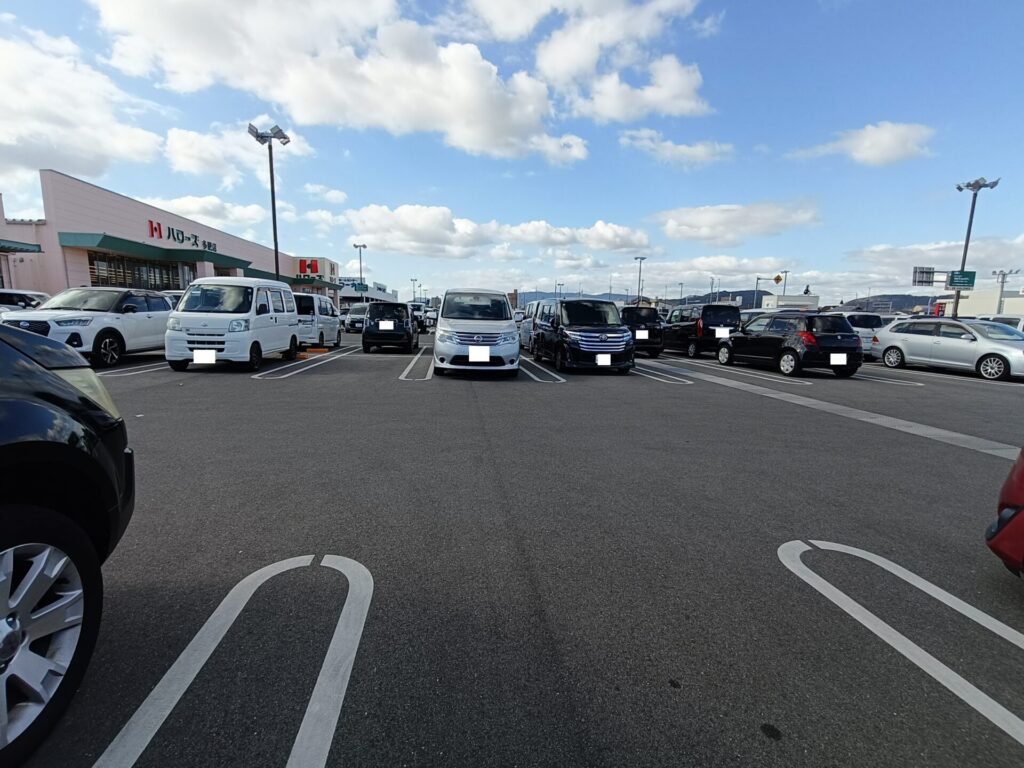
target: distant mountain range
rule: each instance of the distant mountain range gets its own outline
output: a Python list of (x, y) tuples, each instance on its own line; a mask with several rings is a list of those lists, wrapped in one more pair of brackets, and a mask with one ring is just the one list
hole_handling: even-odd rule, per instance
[[(938, 297), (923, 295), (901, 294), (881, 294), (848, 301), (836, 307), (844, 311), (909, 312), (919, 306), (926, 306), (937, 299), (952, 298), (953, 294)], [(715, 301), (726, 301), (741, 299), (741, 308), (753, 308), (754, 290), (724, 291), (710, 293), (685, 295), (681, 300), (676, 297), (669, 297), (667, 303), (672, 306), (680, 304), (700, 304)], [(619, 302), (628, 301), (633, 302), (636, 298), (636, 294), (608, 293), (594, 295), (585, 293), (581, 295), (577, 292), (566, 292), (562, 297), (570, 299), (578, 298), (611, 300)], [(519, 294), (519, 303), (521, 307), (531, 301), (558, 297), (555, 292), (526, 291)], [(765, 296), (776, 295), (771, 291), (760, 289), (757, 293), (758, 306), (761, 306)], [(653, 300), (654, 297), (645, 295), (644, 300)]]

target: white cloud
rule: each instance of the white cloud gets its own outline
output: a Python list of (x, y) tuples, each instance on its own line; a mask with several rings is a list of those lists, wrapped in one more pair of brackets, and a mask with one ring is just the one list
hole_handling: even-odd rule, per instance
[(303, 188), (306, 193), (312, 197), (331, 203), (338, 204), (342, 204), (347, 201), (348, 196), (344, 191), (333, 189), (321, 184), (306, 183)]
[(0, 23), (11, 23), (15, 22), (17, 18), (15, 14), (7, 12), (3, 12), (5, 13), (0, 13)]
[[(345, 276), (358, 276), (360, 273), (360, 261), (357, 257), (349, 260), (344, 266)], [(362, 272), (364, 276), (374, 271), (372, 269), (364, 259), (362, 266)]]
[(302, 220), (313, 223), (316, 230), (322, 236), (326, 236), (332, 228), (338, 227), (346, 225), (348, 220), (344, 214), (335, 214), (327, 210), (321, 209), (317, 209), (305, 212), (301, 216)]
[(710, 38), (718, 35), (726, 13), (724, 9), (716, 14), (711, 14), (701, 20), (695, 20), (691, 21), (690, 26), (691, 30), (700, 38)]
[(483, 21), (496, 39), (506, 41), (518, 40), (530, 34), (540, 20), (557, 8), (566, 5), (548, 0), (468, 0), (467, 4)]
[(637, 129), (620, 132), (619, 145), (640, 150), (656, 158), (661, 162), (678, 166), (688, 170), (704, 167), (734, 157), (734, 145), (708, 141), (702, 141), (695, 144), (679, 144), (664, 139), (660, 133), (652, 129)]
[(268, 210), (257, 204), (243, 205), (231, 203), (213, 195), (205, 196), (185, 196), (171, 199), (161, 198), (139, 198), (143, 202), (204, 224), (231, 232), (245, 231), (253, 225), (261, 223), (268, 218)]
[(576, 253), (562, 250), (555, 256), (554, 263), (555, 268), (560, 270), (571, 269), (578, 270), (599, 269), (604, 269), (608, 267), (608, 263), (599, 260), (591, 254), (581, 253)]
[(162, 136), (133, 125), (126, 116), (153, 106), (120, 89), (111, 79), (88, 64), (75, 44), (65, 37), (57, 38), (27, 29), (28, 39), (12, 38), (0, 39), (0, 89), (9, 108), (0, 124), (0, 186), (9, 196), (10, 215), (19, 208), (34, 212), (38, 207), (38, 168), (54, 168), (73, 175), (94, 178), (102, 176), (113, 164), (121, 162), (149, 162), (158, 157)]
[(838, 134), (839, 138), (835, 141), (791, 152), (789, 156), (795, 158), (812, 158), (835, 154), (845, 154), (857, 163), (873, 166), (887, 165), (910, 158), (930, 155), (928, 142), (934, 134), (933, 128), (920, 124), (907, 124), (884, 121), (876, 124), (869, 124), (862, 128), (843, 131)]
[(674, 239), (696, 240), (722, 246), (734, 246), (751, 237), (776, 235), (788, 229), (816, 224), (821, 220), (815, 207), (808, 204), (785, 205), (771, 202), (746, 205), (715, 205), (681, 208), (656, 214), (656, 218), (662, 221), (665, 234)]
[[(203, 133), (177, 128), (168, 129), (165, 155), (173, 171), (196, 175), (211, 175), (220, 177), (220, 189), (230, 190), (243, 181), (247, 173), (255, 176), (263, 186), (269, 188), (269, 173), (268, 150), (247, 134), (247, 121), (229, 125), (214, 124), (210, 133)], [(286, 129), (291, 141), (288, 145), (275, 147), (275, 176), (279, 176), (281, 167), (286, 166), (292, 158), (313, 155), (312, 148), (303, 136), (290, 129)], [(262, 129), (270, 126), (269, 116), (262, 115), (250, 121)]]
[(699, 93), (702, 82), (702, 75), (697, 64), (684, 65), (673, 55), (665, 55), (652, 62), (649, 68), (650, 84), (637, 88), (622, 81), (618, 72), (612, 72), (597, 78), (592, 84), (589, 98), (580, 97), (575, 101), (576, 114), (592, 117), (599, 123), (613, 121), (626, 122), (640, 119), (652, 113), (677, 116), (687, 116), (707, 114), (711, 109)]
[(520, 250), (516, 250), (512, 248), (511, 244), (507, 242), (496, 244), (490, 251), (490, 257), (497, 261), (515, 261), (524, 258), (524, 253)]

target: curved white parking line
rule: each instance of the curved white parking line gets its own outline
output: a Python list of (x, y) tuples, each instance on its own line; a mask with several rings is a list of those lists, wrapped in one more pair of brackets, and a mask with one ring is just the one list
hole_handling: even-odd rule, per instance
[[(320, 359), (311, 360), (309, 359), (292, 362), (275, 368), (269, 371), (253, 374), (250, 378), (261, 380), (271, 380), (284, 379), (307, 371), (318, 366), (355, 353), (360, 351), (361, 347), (355, 347), (347, 351), (341, 352), (334, 352), (320, 356)], [(300, 365), (306, 366), (282, 375), (274, 375), (285, 369)]]
[[(131, 768), (194, 680), (259, 587), (273, 577), (290, 570), (311, 565), (315, 556), (309, 555), (283, 560), (260, 569), (241, 580), (228, 594), (97, 761), (93, 768)], [(348, 581), (348, 593), (288, 761), (288, 766), (318, 768), (324, 767), (340, 713), (373, 591), (373, 580), (368, 570), (355, 560), (335, 555), (325, 555), (320, 565), (340, 571)]]
[[(519, 368), (534, 380), (540, 383), (565, 383), (566, 380), (555, 372), (545, 368), (535, 361), (528, 359), (521, 355), (520, 358), (521, 363)], [(540, 370), (546, 375), (552, 377), (553, 381), (542, 379), (532, 373), (527, 369), (522, 367), (522, 362), (526, 362)]]
[(694, 384), (693, 381), (675, 375), (638, 366), (635, 366), (633, 373), (638, 375), (664, 383)]
[[(777, 556), (787, 568), (886, 643), (1019, 743), (1024, 745), (1024, 722), (1011, 712), (891, 626), (876, 616), (805, 565), (800, 558), (812, 547), (799, 539), (780, 545)], [(814, 545), (824, 549), (839, 551), (865, 559), (896, 575), (1019, 647), (1024, 640), (1020, 633), (888, 560), (863, 550), (827, 542), (811, 541)]]

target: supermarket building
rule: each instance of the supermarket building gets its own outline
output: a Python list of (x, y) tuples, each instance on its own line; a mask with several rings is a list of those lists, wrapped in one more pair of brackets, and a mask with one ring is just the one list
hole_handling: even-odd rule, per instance
[[(44, 217), (40, 220), (6, 219), (0, 195), (0, 287), (56, 293), (66, 288), (84, 286), (114, 286), (180, 291), (197, 277), (232, 276), (274, 277), (274, 250), (53, 170), (40, 170)], [(356, 293), (351, 285), (342, 285), (337, 263), (330, 259), (297, 257), (281, 252), (279, 257), (281, 280), (292, 285), (294, 291), (326, 295), (336, 306), (363, 300), (396, 300), (396, 293), (375, 282), (366, 293)]]

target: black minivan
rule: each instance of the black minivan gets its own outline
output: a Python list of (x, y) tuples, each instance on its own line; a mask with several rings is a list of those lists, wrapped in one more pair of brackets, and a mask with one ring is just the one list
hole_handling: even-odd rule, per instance
[(678, 306), (672, 309), (663, 333), (665, 348), (685, 351), (689, 357), (696, 357), (705, 352), (716, 352), (719, 339), (726, 338), (741, 325), (740, 311), (738, 306), (731, 304), (713, 304)]
[(372, 347), (396, 346), (408, 353), (419, 348), (419, 333), (416, 319), (410, 306), (404, 303), (390, 302), (375, 302), (368, 305), (362, 335), (362, 348), (364, 353), (369, 353)]
[(53, 727), (79, 687), (97, 641), (103, 602), (102, 564), (117, 545), (131, 518), (135, 501), (134, 456), (128, 445), (125, 425), (101, 380), (79, 353), (62, 342), (0, 325), (0, 477), (4, 478), (0, 504), (0, 593), (4, 595), (0, 629), (0, 680), (6, 695), (0, 697), (0, 766), (19, 765)]
[(538, 362), (550, 356), (558, 372), (578, 368), (594, 369), (609, 368), (625, 374), (634, 366), (634, 345), (632, 332), (623, 324), (617, 306), (611, 301), (584, 299), (549, 299), (540, 302), (533, 326), (533, 359)]
[(635, 351), (644, 351), (652, 358), (657, 358), (664, 349), (663, 328), (661, 317), (656, 308), (650, 307), (636, 307), (626, 306), (619, 311), (623, 324), (627, 326), (633, 334)]

